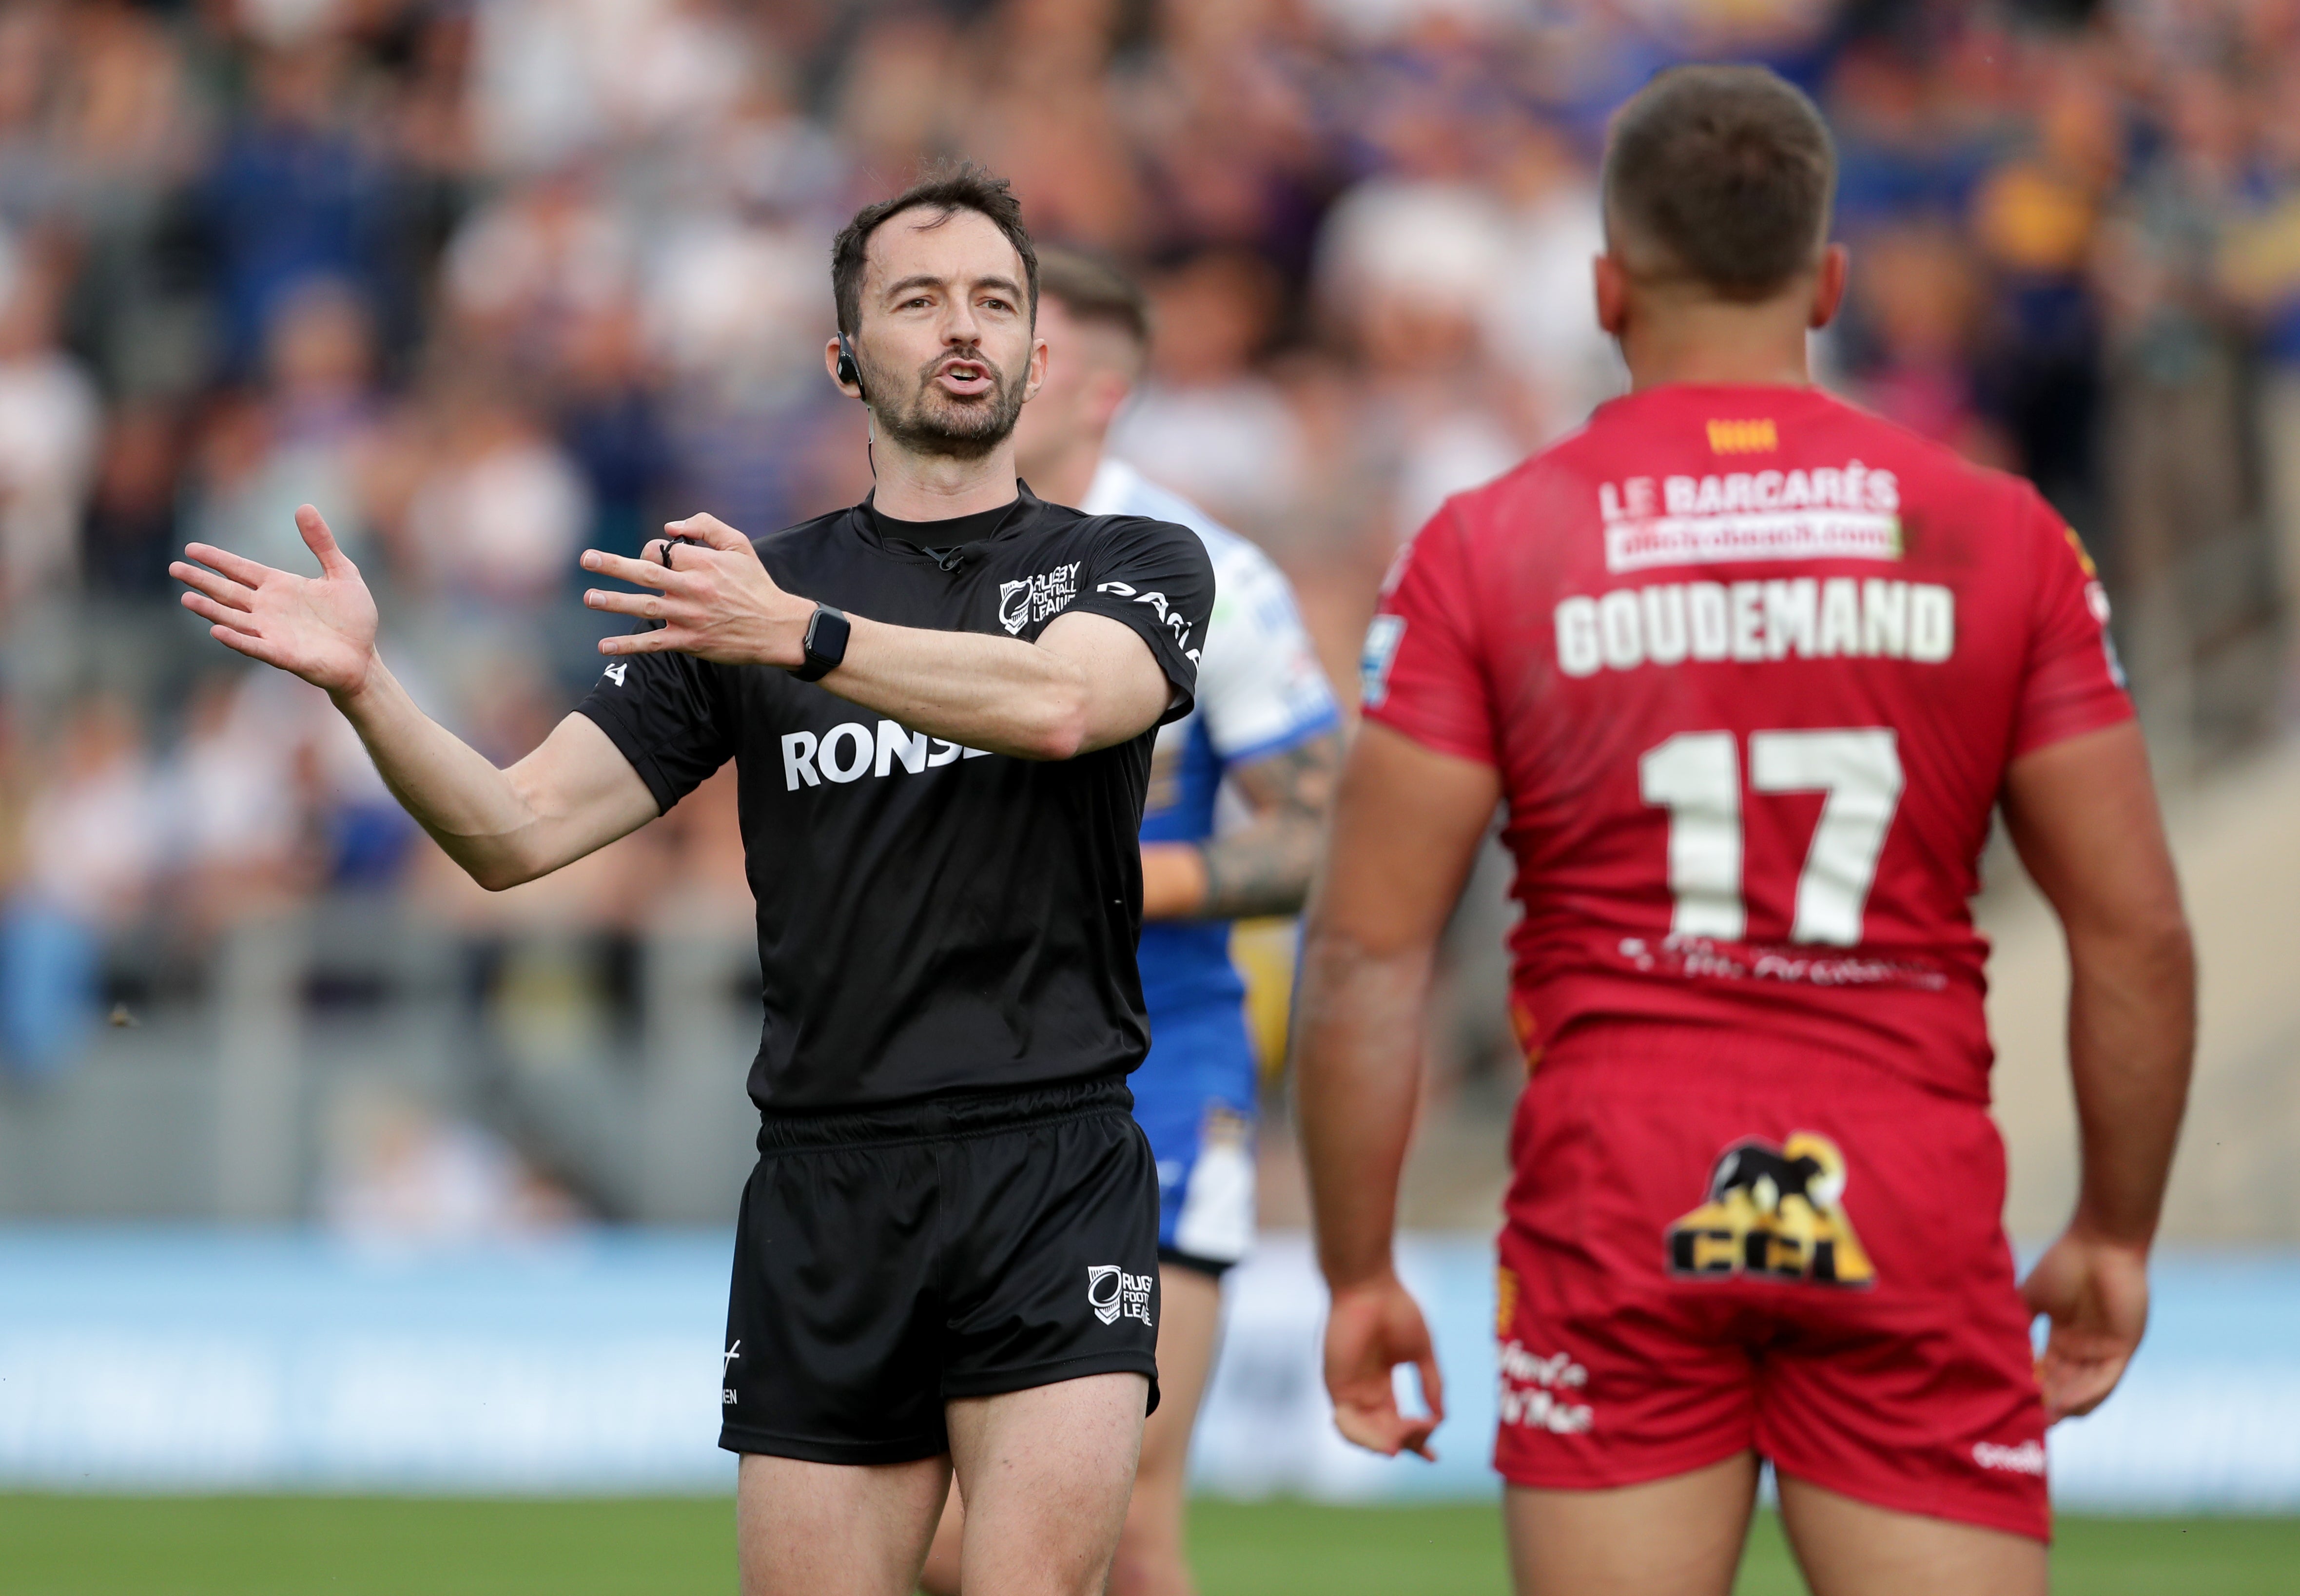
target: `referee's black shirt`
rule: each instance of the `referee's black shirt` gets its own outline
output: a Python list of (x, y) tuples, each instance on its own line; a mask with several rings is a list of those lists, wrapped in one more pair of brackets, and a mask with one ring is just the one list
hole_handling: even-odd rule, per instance
[[(859, 1108), (963, 1090), (1020, 1087), (1131, 1071), (1146, 1053), (1148, 1033), (1135, 959), (1142, 902), (1138, 835), (1155, 732), (1062, 762), (980, 753), (914, 732), (772, 666), (729, 667), (664, 652), (615, 661), (579, 710), (606, 732), (666, 810), (731, 757), (737, 762), (747, 878), (755, 900), (766, 1021), (748, 1089), (762, 1110)], [(1202, 541), (1186, 528), (1141, 518), (1089, 516), (1038, 500), (1026, 488), (1004, 509), (921, 524), (883, 518), (869, 502), (754, 541), (766, 569), (786, 591), (891, 625), (1035, 638), (1057, 615), (1083, 611), (1119, 619), (1144, 637), (1174, 689), (1169, 720), (1188, 711), (1215, 584)]]

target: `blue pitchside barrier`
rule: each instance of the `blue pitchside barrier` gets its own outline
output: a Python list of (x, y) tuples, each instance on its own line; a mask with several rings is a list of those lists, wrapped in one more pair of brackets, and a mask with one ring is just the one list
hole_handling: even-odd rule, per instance
[[(718, 1233), (593, 1232), (529, 1244), (393, 1252), (305, 1234), (42, 1227), (0, 1230), (0, 1489), (583, 1492), (717, 1491), (729, 1487), (732, 1462), (713, 1447), (729, 1237)], [(2056, 1427), (2049, 1448), (2055, 1499), (2065, 1508), (2116, 1511), (2300, 1511), (2300, 1257), (2188, 1253), (2161, 1261), (2152, 1335), (2121, 1391), (2095, 1417)], [(1483, 1237), (1411, 1237), (1400, 1265), (1429, 1310), (1449, 1384), (1438, 1464), (1379, 1459), (1350, 1449), (1332, 1433), (1317, 1368), (1323, 1295), (1303, 1237), (1274, 1235), (1233, 1276), (1227, 1334), (1193, 1464), (1202, 1491), (1233, 1497), (1287, 1493), (1335, 1500), (1486, 1497), (1496, 1489), (1487, 1464), (1496, 1409), (1490, 1251)], [(1513, 1395), (1517, 1420), (1573, 1424), (1573, 1387), (1560, 1370), (1538, 1413)]]

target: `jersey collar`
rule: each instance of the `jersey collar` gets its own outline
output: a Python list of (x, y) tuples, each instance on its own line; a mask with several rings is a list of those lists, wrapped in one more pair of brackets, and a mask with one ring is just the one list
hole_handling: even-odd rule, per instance
[(940, 564), (954, 549), (962, 552), (1009, 536), (1033, 523), (1045, 507), (1025, 483), (1018, 482), (1017, 498), (999, 509), (937, 521), (910, 522), (886, 517), (875, 509), (875, 495), (870, 495), (848, 512), (848, 522), (860, 540), (871, 549), (896, 558)]

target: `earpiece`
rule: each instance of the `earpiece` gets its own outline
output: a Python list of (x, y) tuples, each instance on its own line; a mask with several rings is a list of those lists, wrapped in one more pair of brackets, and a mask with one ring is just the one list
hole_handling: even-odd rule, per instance
[(868, 402), (850, 336), (844, 328), (839, 328), (836, 334), (840, 351), (837, 369), (837, 378), (843, 384), (851, 385), (857, 392), (858, 395)]

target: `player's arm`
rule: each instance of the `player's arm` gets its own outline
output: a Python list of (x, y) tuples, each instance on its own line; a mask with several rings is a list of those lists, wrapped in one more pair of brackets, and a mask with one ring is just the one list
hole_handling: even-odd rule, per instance
[(2188, 1090), (2195, 1031), (2195, 969), (2191, 941), (2138, 725), (2129, 720), (2027, 752), (2009, 767), (2002, 802), (2009, 830), (2024, 864), (2062, 920), (2071, 968), (2068, 1043), (2080, 1133), (2081, 1186), (2071, 1223), (2023, 1284), (2029, 1305), (2054, 1321), (2038, 1373), (2051, 1417), (2089, 1412), (2115, 1386), (2140, 1339), (2147, 1312), (2146, 1255), (2156, 1227)]
[[(899, 627), (854, 616), (845, 660), (820, 685), (845, 698), (934, 737), (979, 749), (1034, 760), (1062, 760), (1129, 740), (1159, 722), (1175, 692), (1150, 647), (1133, 628), (1102, 615), (1071, 612), (1055, 619), (1034, 643), (965, 632)], [(712, 516), (700, 514), (671, 528), (705, 545), (669, 544), (667, 565), (589, 551), (582, 557), (585, 569), (654, 590), (633, 594), (593, 589), (585, 599), (593, 609), (662, 621), (658, 629), (602, 640), (601, 651), (612, 655), (674, 650), (725, 663), (796, 667), (804, 662), (803, 636), (816, 605), (779, 588), (746, 538)]]
[[(1396, 1276), (1391, 1254), (1397, 1187), (1419, 1098), (1425, 1011), (1438, 943), (1499, 800), (1499, 776), (1490, 765), (1433, 752), (1385, 726), (1364, 724), (1345, 763), (1323, 872), (1312, 898), (1304, 937), (1294, 1065), (1321, 1265), (1334, 1297), (1326, 1344), (1326, 1377), (1344, 1436), (1379, 1452), (1428, 1451), (1428, 1437), (1442, 1416), (1442, 1393), (1427, 1327)], [(1429, 1417), (1410, 1420), (1397, 1411), (1389, 1371), (1405, 1360), (1419, 1365)]]
[(1290, 914), (1300, 909), (1316, 864), (1317, 852), (1341, 759), (1339, 735), (1327, 731), (1265, 757), (1231, 766), (1227, 774), (1254, 815), (1250, 822), (1208, 843), (1146, 843), (1142, 848), (1146, 919), (1231, 919)]
[(393, 794), (454, 860), (482, 885), (495, 891), (546, 874), (654, 819), (657, 804), (637, 772), (595, 724), (570, 715), (535, 752), (507, 770), (499, 769), (424, 714), (383, 664), (376, 650), (377, 612), (370, 592), (316, 511), (307, 504), (297, 511), (297, 527), (322, 568), (319, 578), (300, 578), (198, 543), (170, 571), (188, 587), (183, 603), (211, 622), (212, 636), (235, 651), (296, 675), (325, 690), (358, 733)]

